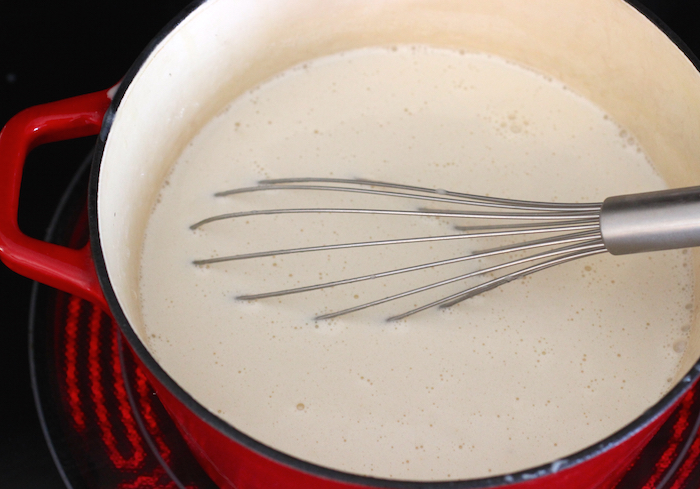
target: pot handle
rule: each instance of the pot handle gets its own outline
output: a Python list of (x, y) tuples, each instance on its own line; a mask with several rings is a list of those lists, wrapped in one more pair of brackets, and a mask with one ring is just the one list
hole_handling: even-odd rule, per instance
[(107, 310), (106, 302), (101, 290), (91, 255), (90, 243), (77, 250), (31, 238), (20, 231), (17, 220), (22, 172), (27, 154), (36, 146), (52, 142), (98, 134), (114, 90), (110, 89), (28, 108), (13, 117), (0, 132), (0, 259), (12, 270), (31, 279), (80, 297), (97, 304)]

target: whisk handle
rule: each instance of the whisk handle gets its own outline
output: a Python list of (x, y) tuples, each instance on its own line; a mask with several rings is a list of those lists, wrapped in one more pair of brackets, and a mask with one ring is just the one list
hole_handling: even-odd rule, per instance
[(616, 255), (684, 248), (700, 246), (700, 187), (685, 188), (609, 197), (603, 203), (600, 216), (601, 233), (606, 247), (611, 254)]

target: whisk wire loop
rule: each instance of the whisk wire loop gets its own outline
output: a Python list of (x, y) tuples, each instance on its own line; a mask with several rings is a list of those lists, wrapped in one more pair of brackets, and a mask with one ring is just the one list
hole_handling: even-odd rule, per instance
[[(466, 290), (406, 312), (402, 314), (390, 317), (386, 321), (397, 321), (422, 311), (436, 306), (445, 307), (450, 307), (460, 302), (498, 287), (514, 280), (551, 267), (582, 258), (606, 252), (605, 246), (600, 242), (589, 247), (561, 257), (552, 259), (517, 271), (470, 288)], [(517, 263), (514, 263), (507, 266), (512, 266)]]
[(505, 237), (525, 237), (525, 241), (476, 251), (460, 256), (322, 283), (262, 293), (238, 295), (238, 300), (256, 300), (335, 287), (479, 259), (544, 250), (398, 293), (353, 307), (316, 316), (317, 320), (333, 318), (458, 282), (514, 268), (511, 272), (390, 318), (398, 320), (435, 306), (447, 307), (516, 279), (556, 265), (607, 251), (600, 228), (601, 204), (535, 202), (490, 197), (394, 183), (362, 179), (322, 178), (303, 177), (264, 180), (255, 186), (216, 192), (215, 197), (228, 197), (251, 192), (293, 191), (306, 192), (312, 191), (352, 193), (403, 200), (410, 199), (418, 201), (471, 207), (466, 209), (434, 209), (423, 207), (408, 209), (324, 207), (275, 208), (225, 213), (203, 219), (190, 226), (193, 231), (215, 222), (253, 216), (293, 214), (357, 214), (414, 217), (434, 217), (489, 222), (485, 224), (468, 223), (454, 226), (458, 233), (453, 234), (328, 244), (245, 253), (199, 259), (192, 261), (197, 266), (282, 255), (404, 244), (437, 242), (468, 239), (472, 240)]
[(465, 290), (400, 315), (389, 317), (388, 321), (398, 320), (426, 309), (440, 305), (453, 305), (475, 295), (492, 289), (497, 286), (523, 276), (545, 268), (591, 254), (592, 251), (599, 252), (605, 251), (602, 243), (598, 238), (582, 245), (570, 246), (511, 261), (481, 269), (400, 293), (350, 308), (327, 314), (316, 316), (316, 320), (329, 319), (354, 312), (436, 288), (490, 273), (507, 268), (564, 254), (566, 255), (558, 259), (549, 260), (550, 264), (546, 267), (547, 262), (532, 266)]
[(240, 295), (235, 298), (242, 300), (254, 300), (275, 297), (316, 290), (381, 278), (406, 273), (467, 261), (486, 258), (504, 254), (530, 250), (535, 248), (552, 246), (591, 240), (596, 234), (589, 232), (566, 235), (556, 239), (551, 238), (529, 241), (516, 246), (507, 246), (474, 252), (470, 254), (449, 259), (437, 261), (376, 273), (340, 280), (307, 286), (251, 295)]

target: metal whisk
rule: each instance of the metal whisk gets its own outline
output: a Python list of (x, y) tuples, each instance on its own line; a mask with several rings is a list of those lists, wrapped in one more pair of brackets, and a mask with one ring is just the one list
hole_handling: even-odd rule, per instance
[(262, 181), (256, 186), (223, 191), (214, 195), (221, 197), (244, 193), (277, 190), (347, 192), (462, 206), (466, 210), (443, 210), (420, 207), (414, 210), (399, 210), (356, 208), (288, 208), (227, 213), (207, 218), (192, 225), (193, 230), (216, 221), (261, 215), (314, 213), (374, 214), (487, 220), (492, 222), (478, 226), (455, 226), (457, 233), (448, 235), (404, 238), (282, 249), (193, 260), (196, 266), (280, 255), (410, 243), (515, 236), (524, 236), (528, 240), (515, 244), (475, 251), (463, 256), (329, 282), (282, 290), (239, 296), (239, 300), (255, 300), (333, 287), (477, 259), (502, 255), (529, 254), (491, 266), (342, 310), (318, 316), (318, 320), (332, 318), (470, 278), (500, 272), (504, 274), (480, 284), (389, 318), (398, 320), (435, 306), (448, 307), (529, 274), (584, 257), (607, 252), (616, 255), (700, 246), (700, 187), (695, 187), (610, 197), (602, 203), (585, 204), (536, 202), (488, 197), (443, 190), (361, 179), (317, 178), (288, 178)]

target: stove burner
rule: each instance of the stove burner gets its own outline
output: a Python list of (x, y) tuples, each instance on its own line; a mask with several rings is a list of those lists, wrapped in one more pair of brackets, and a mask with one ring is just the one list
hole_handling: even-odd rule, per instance
[[(34, 391), (44, 432), (55, 462), (67, 486), (76, 489), (109, 488), (130, 489), (210, 489), (216, 487), (199, 466), (125, 343), (117, 326), (106, 313), (80, 298), (37, 285), (34, 291), (31, 326), (31, 363)], [(688, 393), (621, 479), (614, 485), (615, 489), (695, 489), (700, 487), (700, 437), (695, 437), (700, 428), (700, 394), (697, 383)], [(88, 231), (84, 200), (88, 158), (66, 193), (48, 234), (52, 241), (78, 248), (87, 241)]]
[[(106, 487), (124, 489), (214, 489), (215, 485), (199, 466), (136, 362), (132, 353), (112, 319), (100, 309), (77, 297), (37, 284), (34, 289), (30, 325), (30, 356), (34, 393), (44, 433), (60, 474), (67, 487), (75, 489), (102, 489)], [(88, 168), (92, 158), (89, 154), (66, 191), (47, 234), (50, 241), (77, 248), (86, 243), (88, 238), (87, 215), (85, 201)]]
[[(54, 300), (55, 323), (52, 336), (46, 343), (53, 343), (51, 363), (54, 369), (52, 392), (44, 405), (59, 413), (58, 422), (53, 428), (47, 423), (54, 447), (59, 454), (63, 471), (74, 487), (116, 487), (124, 489), (167, 488), (208, 488), (214, 486), (198, 465), (147, 381), (144, 373), (135, 362), (131, 351), (124, 345), (116, 324), (104, 312), (79, 298), (56, 292)], [(81, 480), (84, 485), (74, 481)]]

